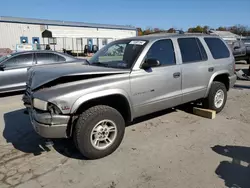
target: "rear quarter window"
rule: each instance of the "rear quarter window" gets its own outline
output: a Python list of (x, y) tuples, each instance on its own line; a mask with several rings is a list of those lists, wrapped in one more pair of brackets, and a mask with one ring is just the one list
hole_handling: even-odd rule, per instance
[(212, 55), (214, 59), (221, 59), (230, 57), (230, 52), (229, 50), (222, 40), (218, 38), (204, 38), (205, 41), (209, 48)]

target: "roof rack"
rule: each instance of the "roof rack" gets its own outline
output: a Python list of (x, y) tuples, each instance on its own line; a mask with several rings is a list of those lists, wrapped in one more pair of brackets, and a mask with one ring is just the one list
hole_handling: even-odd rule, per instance
[(208, 32), (210, 31), (202, 33), (198, 32), (194, 33), (185, 32), (182, 30), (174, 30), (178, 32), (173, 33), (169, 33), (166, 31), (161, 32), (157, 32), (149, 34), (147, 35), (174, 35), (179, 34), (194, 35), (209, 35), (212, 33)]
[(187, 32), (183, 34), (190, 35), (209, 35), (209, 33), (197, 33), (199, 32), (195, 33), (190, 33)]
[(184, 31), (180, 30), (176, 30), (174, 31), (178, 31), (178, 33), (174, 32), (176, 33), (168, 33), (167, 31), (155, 32), (147, 35), (173, 35), (180, 34), (184, 34)]

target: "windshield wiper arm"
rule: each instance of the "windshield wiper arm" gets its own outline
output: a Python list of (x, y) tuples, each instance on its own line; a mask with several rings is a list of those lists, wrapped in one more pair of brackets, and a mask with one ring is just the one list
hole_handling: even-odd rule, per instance
[(84, 64), (86, 64), (90, 65), (90, 62), (86, 59), (81, 60), (79, 61), (84, 61), (83, 65)]
[(96, 65), (99, 66), (97, 65), (108, 67), (108, 64), (106, 64), (99, 62), (94, 62), (90, 64), (92, 65)]
[(85, 60), (88, 64), (89, 66), (90, 64), (90, 63), (86, 58)]

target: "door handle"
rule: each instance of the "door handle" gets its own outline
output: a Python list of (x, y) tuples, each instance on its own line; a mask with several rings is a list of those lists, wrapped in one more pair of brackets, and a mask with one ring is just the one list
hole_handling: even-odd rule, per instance
[(176, 78), (180, 77), (180, 72), (177, 72), (173, 74), (173, 77)]
[(212, 67), (208, 68), (209, 73), (210, 72), (213, 72), (214, 71), (214, 67)]

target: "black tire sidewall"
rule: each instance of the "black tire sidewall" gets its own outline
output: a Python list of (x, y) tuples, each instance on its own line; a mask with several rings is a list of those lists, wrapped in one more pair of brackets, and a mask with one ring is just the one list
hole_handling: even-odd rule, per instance
[[(119, 146), (124, 136), (125, 130), (125, 122), (123, 118), (119, 112), (115, 109), (108, 106), (95, 106), (82, 113), (82, 114), (77, 122), (76, 128), (75, 141), (78, 148), (81, 153), (86, 157), (90, 159), (96, 159), (104, 157), (114, 152)], [(96, 124), (105, 119), (113, 121), (116, 125), (117, 129), (117, 135), (115, 140), (114, 143), (104, 150), (99, 150), (93, 147), (90, 140), (90, 136), (93, 129)]]
[[(208, 98), (209, 108), (216, 111), (217, 113), (221, 112), (225, 105), (227, 100), (227, 91), (226, 87), (223, 83), (219, 82), (215, 82), (217, 81), (213, 82), (211, 87), (210, 90)], [(216, 107), (214, 103), (215, 96), (218, 90), (222, 90), (224, 93), (224, 100), (222, 106), (219, 108)]]
[(247, 61), (247, 64), (250, 64), (250, 55), (246, 61)]

